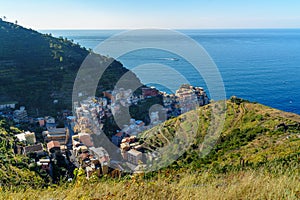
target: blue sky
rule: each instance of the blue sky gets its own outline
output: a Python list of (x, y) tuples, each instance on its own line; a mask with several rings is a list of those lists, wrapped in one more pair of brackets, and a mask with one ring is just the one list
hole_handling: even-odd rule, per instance
[(174, 0), (84, 0), (12, 0), (8, 1), (0, 0), (0, 16), (6, 16), (8, 21), (14, 22), (16, 19), (22, 25), (29, 28), (38, 29), (124, 29), (147, 28), (195, 29), (212, 28), (300, 28), (300, 0), (294, 0), (216, 0), (188, 0), (184, 1)]

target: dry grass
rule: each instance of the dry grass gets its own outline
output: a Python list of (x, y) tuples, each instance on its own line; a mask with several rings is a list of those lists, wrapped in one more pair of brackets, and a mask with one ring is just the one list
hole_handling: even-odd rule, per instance
[[(281, 133), (274, 130), (277, 125), (283, 123), (288, 124), (292, 124), (300, 122), (299, 116), (289, 113), (284, 113), (280, 111), (257, 104), (244, 103), (239, 106), (232, 103), (228, 103), (227, 108), (227, 118), (224, 129), (226, 134), (232, 134), (230, 130), (238, 129), (245, 130), (257, 127), (268, 128), (267, 132), (262, 134), (256, 131), (256, 137), (243, 145), (233, 149), (229, 146), (240, 142), (241, 138), (237, 138), (235, 142), (229, 143), (223, 146), (224, 151), (217, 155), (210, 167), (208, 164), (206, 169), (214, 168), (213, 164), (220, 164), (218, 166), (229, 166), (228, 170), (235, 170), (244, 169), (244, 171), (232, 172), (224, 174), (219, 174), (207, 172), (197, 173), (190, 173), (182, 169), (173, 173), (168, 173), (160, 174), (150, 180), (146, 180), (140, 177), (135, 177), (121, 180), (103, 179), (93, 183), (84, 180), (75, 184), (63, 185), (58, 187), (38, 190), (30, 189), (23, 191), (18, 190), (2, 191), (0, 186), (0, 199), (44, 199), (48, 200), (61, 199), (133, 199), (174, 199), (178, 200), (191, 199), (211, 199), (215, 200), (222, 199), (257, 199), (261, 200), (266, 199), (275, 200), (296, 199), (300, 199), (300, 188), (299, 147), (300, 143), (298, 129)], [(164, 130), (162, 138), (167, 142), (172, 136), (172, 129), (176, 129), (176, 124), (180, 120), (172, 119), (168, 125), (170, 132)], [(209, 109), (205, 110), (200, 110), (201, 131), (205, 131), (208, 126), (208, 113)], [(240, 157), (249, 162), (249, 166), (241, 168), (240, 163)], [(179, 166), (194, 166), (193, 162), (186, 161), (179, 162)], [(199, 164), (195, 158), (191, 157), (195, 163)], [(185, 129), (189, 130), (191, 126), (186, 126)], [(196, 165), (197, 169), (201, 168)]]
[(288, 119), (296, 122), (300, 122), (300, 115), (294, 113), (288, 112), (283, 111), (266, 106), (261, 104), (245, 103), (245, 105), (246, 109), (250, 110), (254, 110), (257, 114), (263, 114), (269, 113), (271, 116), (276, 117), (280, 117)]
[(67, 187), (50, 188), (42, 190), (36, 190), (30, 189), (24, 192), (20, 191), (14, 192), (0, 192), (0, 199), (70, 199), (160, 199), (211, 199), (215, 200), (220, 199), (270, 199), (274, 200), (279, 199), (300, 199), (300, 177), (295, 175), (291, 176), (287, 174), (275, 175), (263, 171), (254, 171), (245, 171), (228, 174), (218, 175), (213, 175), (209, 173), (203, 173), (198, 175), (194, 174), (181, 174), (176, 180), (165, 177), (159, 177), (155, 180), (147, 181), (137, 177), (130, 180), (118, 181), (109, 180), (94, 184), (88, 183), (82, 183)]

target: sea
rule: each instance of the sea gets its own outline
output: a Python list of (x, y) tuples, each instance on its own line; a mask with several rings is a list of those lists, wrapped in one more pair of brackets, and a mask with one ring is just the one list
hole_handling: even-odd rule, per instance
[[(229, 29), (225, 30), (217, 29), (210, 30), (175, 30), (189, 37), (202, 46), (216, 64), (223, 81), (227, 98), (235, 96), (259, 103), (285, 111), (300, 114), (300, 29)], [(162, 91), (171, 92), (181, 84), (185, 84), (184, 79), (174, 79), (171, 72), (169, 74), (167, 69), (150, 76), (145, 76), (145, 74), (151, 74), (151, 65), (161, 65), (168, 66), (183, 75), (186, 81), (193, 85), (203, 87), (209, 93), (206, 83), (201, 75), (195, 73), (195, 68), (191, 67), (189, 62), (176, 54), (157, 49), (143, 49), (127, 53), (117, 58), (125, 67), (135, 72), (136, 66), (146, 66), (144, 72), (142, 67), (138, 67), (137, 75), (141, 80), (145, 84), (156, 87)], [(42, 33), (50, 33), (56, 37), (62, 37), (70, 39), (88, 49), (94, 49), (100, 44), (115, 35), (124, 32), (124, 30), (41, 30)], [(151, 77), (155, 80), (151, 83)], [(167, 83), (167, 87), (161, 83)], [(100, 53), (106, 55), (104, 51)]]

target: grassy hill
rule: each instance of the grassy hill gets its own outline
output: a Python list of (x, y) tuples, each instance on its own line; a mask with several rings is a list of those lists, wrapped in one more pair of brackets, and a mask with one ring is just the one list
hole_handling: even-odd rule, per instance
[[(189, 112), (177, 118), (172, 119), (144, 133), (142, 137), (144, 141), (144, 146), (149, 149), (156, 149), (166, 145), (175, 138), (183, 139), (183, 136), (173, 135), (178, 133), (195, 134), (188, 137), (190, 144), (187, 152), (176, 162), (172, 165), (176, 167), (188, 166), (196, 169), (199, 168), (213, 169), (219, 172), (225, 172), (246, 167), (256, 168), (265, 164), (280, 162), (292, 163), (299, 166), (300, 150), (300, 116), (292, 113), (288, 113), (281, 111), (259, 104), (250, 102), (234, 97), (226, 102), (226, 117), (221, 134), (216, 137), (214, 145), (208, 155), (202, 156), (206, 146), (209, 142), (203, 142), (209, 128), (212, 117), (212, 109), (216, 108), (218, 103), (213, 103), (200, 108), (196, 111)], [(198, 131), (193, 131), (192, 127), (197, 127)]]
[(30, 171), (29, 166), (30, 162), (29, 158), (21, 155), (14, 154), (13, 148), (16, 138), (13, 134), (21, 132), (17, 128), (13, 127), (3, 119), (0, 119), (0, 188), (3, 187), (16, 187), (23, 188), (40, 186), (44, 185), (44, 181), (39, 174), (35, 173), (34, 171)]
[[(111, 63), (98, 84), (98, 94), (107, 89), (111, 89), (123, 74), (129, 71), (119, 62), (107, 57), (91, 53), (87, 50), (65, 38), (56, 38), (46, 34), (42, 34), (33, 30), (24, 28), (18, 25), (0, 20), (0, 102), (18, 101), (20, 105), (25, 105), (28, 109), (31, 115), (34, 115), (38, 109), (40, 115), (47, 115), (54, 114), (62, 109), (71, 109), (72, 91), (75, 78), (78, 70), (85, 58), (89, 55), (93, 57), (93, 61), (104, 65)], [(58, 104), (53, 104), (53, 100), (58, 100)]]
[(300, 199), (300, 182), (299, 178), (300, 172), (300, 116), (295, 114), (283, 112), (263, 105), (246, 101), (236, 98), (232, 98), (226, 102), (226, 120), (221, 134), (213, 148), (205, 157), (201, 157), (202, 143), (207, 132), (211, 118), (212, 109), (216, 108), (217, 103), (213, 103), (170, 120), (146, 132), (142, 136), (145, 147), (154, 149), (165, 146), (176, 137), (176, 129), (182, 128), (188, 132), (194, 128), (194, 122), (199, 124), (198, 129), (190, 142), (187, 152), (171, 165), (156, 172), (124, 177), (119, 180), (103, 177), (98, 180), (89, 181), (79, 176), (74, 184), (65, 184), (61, 186), (38, 190), (30, 189), (24, 190), (6, 191), (0, 192), (0, 198), (7, 199), (11, 198), (22, 199), (36, 198), (55, 199), (183, 199)]

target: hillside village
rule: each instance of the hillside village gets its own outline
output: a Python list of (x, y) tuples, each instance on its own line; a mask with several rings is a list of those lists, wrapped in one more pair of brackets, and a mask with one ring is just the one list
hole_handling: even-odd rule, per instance
[[(158, 155), (146, 151), (143, 147), (143, 143), (139, 139), (139, 134), (161, 123), (166, 120), (179, 115), (200, 106), (208, 104), (209, 100), (203, 88), (195, 87), (185, 84), (178, 89), (175, 94), (169, 94), (159, 91), (155, 88), (143, 87), (141, 95), (135, 95), (130, 89), (126, 90), (122, 88), (104, 92), (102, 97), (90, 97), (80, 102), (74, 102), (74, 113), (67, 110), (62, 111), (57, 117), (48, 116), (44, 117), (32, 118), (28, 115), (24, 106), (17, 108), (17, 102), (5, 102), (0, 104), (0, 116), (4, 117), (14, 122), (17, 127), (23, 128), (27, 126), (40, 132), (27, 130), (21, 133), (15, 135), (17, 139), (14, 146), (14, 152), (17, 154), (22, 154), (31, 158), (33, 164), (37, 169), (45, 172), (45, 176), (49, 175), (52, 181), (56, 182), (63, 177), (69, 180), (73, 180), (76, 167), (84, 171), (88, 180), (93, 174), (97, 176), (108, 175), (113, 177), (120, 176), (122, 172), (130, 172), (139, 173), (144, 165), (148, 160), (157, 159)], [(108, 138), (105, 143), (96, 141), (103, 136), (103, 128), (113, 116), (122, 115), (121, 107), (129, 108), (132, 105), (137, 105), (146, 100), (158, 97), (162, 99), (163, 105), (159, 109), (149, 113), (150, 123), (139, 119), (128, 119), (128, 123), (115, 130), (115, 134)]]
[[(226, 101), (226, 110), (219, 109), (218, 102), (210, 102), (203, 88), (183, 85), (173, 94), (167, 94), (156, 89), (143, 86), (137, 92), (122, 88), (112, 89), (124, 75), (131, 72), (119, 62), (107, 56), (99, 55), (71, 40), (62, 37), (56, 38), (49, 34), (44, 34), (20, 26), (18, 22), (25, 23), (26, 18), (31, 20), (29, 24), (35, 24), (36, 13), (29, 9), (31, 2), (8, 2), (2, 2), (1, 7), (5, 14), (10, 11), (24, 15), (13, 23), (7, 22), (5, 16), (0, 16), (0, 149), (0, 199), (300, 199), (300, 187), (299, 183), (300, 171), (300, 116), (268, 107), (258, 103), (245, 100), (234, 96)], [(198, 42), (208, 44), (213, 40), (217, 60), (226, 67), (226, 60), (217, 58), (219, 54), (239, 62), (232, 62), (224, 75), (236, 77), (237, 73), (231, 73), (232, 69), (246, 73), (247, 64), (250, 64), (250, 78), (255, 86), (260, 85), (262, 90), (251, 90), (254, 95), (243, 95), (247, 88), (239, 86), (239, 81), (234, 78), (227, 79), (230, 83), (225, 85), (239, 89), (235, 94), (263, 102), (283, 104), (277, 108), (297, 112), (297, 79), (291, 75), (296, 74), (297, 62), (297, 46), (293, 46), (299, 35), (297, 30), (263, 30), (247, 31), (235, 30), (231, 33), (223, 30), (212, 33), (184, 30), (189, 35)], [(95, 97), (85, 97), (71, 105), (74, 79), (81, 65), (87, 57), (101, 65), (108, 66), (97, 86)], [(159, 170), (144, 174), (150, 161), (169, 159), (169, 154), (164, 150), (171, 140), (174, 144), (172, 155), (179, 155), (178, 151), (173, 151), (181, 142), (187, 144), (188, 148), (178, 159), (171, 159), (171, 163), (166, 167), (159, 166)], [(65, 13), (76, 12), (77, 6), (82, 14), (77, 22), (84, 21), (83, 16), (89, 17), (87, 13), (82, 13), (82, 5), (61, 5), (53, 13), (53, 0), (47, 6), (43, 1), (43, 6), (52, 13), (45, 18), (55, 20), (55, 25), (64, 20), (65, 15), (56, 20), (60, 10)], [(222, 131), (214, 145), (209, 129), (210, 124), (217, 120), (211, 115), (214, 110), (227, 112), (224, 126), (216, 126)], [(278, 74), (274, 96), (266, 95), (270, 88), (267, 83), (259, 80), (261, 69), (271, 68), (271, 72), (263, 70), (272, 82), (274, 76)], [(193, 141), (184, 142), (175, 137), (191, 135), (190, 130), (194, 132)], [(288, 48), (283, 48), (282, 55), (278, 51), (270, 52), (277, 44)], [(122, 9), (112, 9), (109, 14), (122, 16)], [(89, 42), (98, 40), (93, 34), (84, 36)], [(243, 17), (232, 11), (240, 9), (229, 9), (230, 15), (237, 14), (237, 20), (243, 21)], [(142, 85), (135, 74), (130, 81), (135, 81), (136, 85)], [(100, 7), (95, 5), (96, 12), (91, 12), (95, 20)], [(276, 13), (275, 21), (279, 19), (290, 20)], [(276, 73), (276, 69), (288, 71), (292, 74)], [(286, 1), (281, 10), (290, 12)], [(176, 58), (162, 58), (158, 60), (180, 61)], [(174, 21), (171, 16), (163, 9), (163, 15)], [(278, 97), (277, 90), (288, 100)], [(275, 9), (268, 5), (263, 11)], [(175, 47), (180, 47), (179, 40), (174, 42)], [(196, 55), (196, 51), (186, 51), (191, 55)], [(157, 148), (162, 148), (162, 154), (156, 152)], [(247, 76), (243, 76), (241, 82), (247, 81)], [(212, 150), (206, 151), (207, 146), (213, 146)], [(34, 18), (26, 16), (27, 10)], [(138, 56), (134, 58), (140, 61), (144, 58)], [(138, 9), (143, 13), (142, 3)], [(36, 5), (41, 12), (44, 7)], [(143, 16), (131, 18), (142, 20)], [(255, 3), (249, 7), (260, 7)], [(74, 25), (73, 20), (69, 20), (69, 24)], [(226, 42), (220, 43), (218, 37)], [(249, 6), (240, 5), (248, 10)], [(194, 111), (199, 106), (205, 106)], [(238, 34), (245, 36), (241, 39)]]

